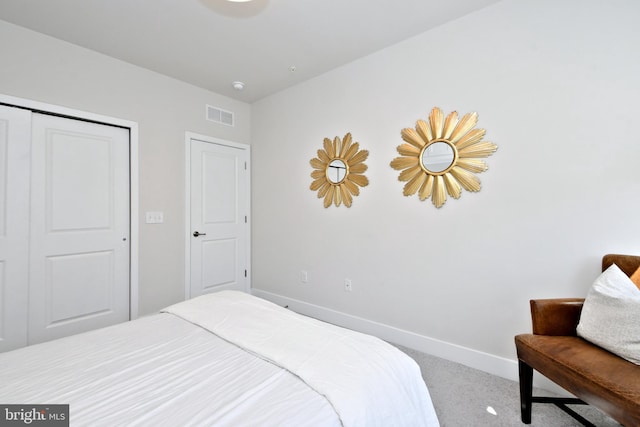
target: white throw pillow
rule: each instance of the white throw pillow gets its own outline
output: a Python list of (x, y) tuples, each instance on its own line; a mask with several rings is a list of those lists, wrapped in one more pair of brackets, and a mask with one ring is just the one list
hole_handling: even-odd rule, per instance
[(613, 264), (596, 279), (585, 300), (577, 330), (578, 336), (640, 366), (640, 291), (626, 274)]

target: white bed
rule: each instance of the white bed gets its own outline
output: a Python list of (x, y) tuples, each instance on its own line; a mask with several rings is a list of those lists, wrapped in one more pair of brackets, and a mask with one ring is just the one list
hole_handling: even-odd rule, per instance
[(223, 291), (176, 304), (157, 314), (114, 326), (0, 354), (0, 404), (70, 404), (70, 426), (315, 426), (439, 426), (438, 421), (417, 364), (403, 353), (379, 339), (318, 321), (241, 292)]

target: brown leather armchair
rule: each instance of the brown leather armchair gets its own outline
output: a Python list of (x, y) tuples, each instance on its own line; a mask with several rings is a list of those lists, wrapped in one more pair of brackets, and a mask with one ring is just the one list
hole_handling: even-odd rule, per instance
[[(589, 404), (598, 408), (625, 426), (640, 426), (640, 367), (597, 346), (577, 336), (576, 331), (584, 299), (567, 298), (563, 299), (530, 300), (533, 334), (523, 334), (515, 337), (519, 368), (521, 412), (522, 423), (531, 424), (532, 403), (553, 403), (586, 426), (594, 426), (590, 422), (567, 406), (567, 404)], [(573, 394), (577, 398), (540, 397), (532, 395), (532, 384), (533, 370), (537, 371)], [(603, 271), (614, 263), (629, 276), (640, 266), (640, 256), (608, 254), (603, 257), (602, 264)]]

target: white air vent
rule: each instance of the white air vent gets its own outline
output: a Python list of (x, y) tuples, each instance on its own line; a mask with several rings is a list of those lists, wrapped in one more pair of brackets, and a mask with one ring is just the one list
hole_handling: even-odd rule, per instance
[(206, 105), (206, 119), (214, 122), (230, 126), (234, 126), (234, 113), (229, 111), (224, 110), (210, 105)]

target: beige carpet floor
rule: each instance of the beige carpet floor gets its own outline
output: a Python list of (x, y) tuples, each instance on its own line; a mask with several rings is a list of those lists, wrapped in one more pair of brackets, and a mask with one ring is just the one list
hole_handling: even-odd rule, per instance
[[(452, 362), (403, 347), (397, 346), (403, 351), (413, 358), (420, 366), (424, 380), (428, 387), (434, 406), (442, 427), (478, 427), (491, 426), (502, 427), (525, 426), (520, 419), (519, 387), (518, 383)], [(534, 403), (532, 414), (532, 427), (578, 427), (582, 425), (554, 405)], [(598, 427), (620, 427), (618, 423), (595, 408), (584, 405), (571, 405), (572, 408)], [(546, 391), (534, 389), (534, 395), (553, 395)]]

